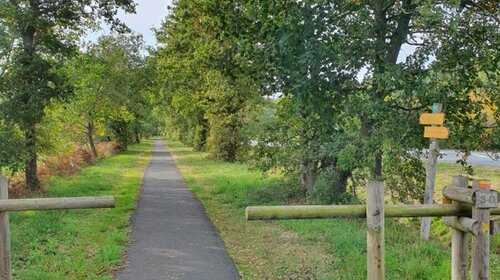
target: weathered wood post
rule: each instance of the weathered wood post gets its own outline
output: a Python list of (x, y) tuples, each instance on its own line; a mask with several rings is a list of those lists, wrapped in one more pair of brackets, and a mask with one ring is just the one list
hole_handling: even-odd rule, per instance
[(115, 207), (115, 198), (110, 196), (102, 197), (51, 198), (25, 199), (8, 199), (8, 180), (0, 174), (0, 280), (12, 280), (11, 261), (9, 222), (9, 211), (42, 210), (71, 209), (100, 208), (110, 208)]
[[(445, 224), (451, 226), (452, 241), (451, 272), (452, 276), (452, 280), (463, 280), (467, 279), (468, 267), (467, 261), (468, 259), (468, 236), (465, 228), (462, 230), (456, 228), (453, 226), (462, 227), (463, 223), (472, 219), (464, 220), (466, 221), (462, 222), (456, 217), (445, 217), (444, 220)], [(453, 176), (452, 186), (463, 188), (468, 188), (468, 178), (461, 176)], [(460, 205), (460, 202), (455, 201), (451, 202), (456, 205)], [(470, 228), (474, 228), (473, 222)]]
[[(429, 127), (424, 127), (424, 137), (431, 138), (431, 142), (430, 142), (428, 159), (426, 167), (426, 175), (424, 199), (424, 204), (433, 204), (433, 198), (435, 187), (436, 170), (437, 160), (439, 153), (439, 144), (438, 137), (446, 139), (448, 135), (441, 137), (435, 133), (429, 133), (430, 128), (436, 128), (436, 126), (444, 124), (444, 115), (442, 112), (442, 103), (434, 103), (432, 107), (432, 114), (423, 114), (420, 118), (420, 124), (429, 124), (433, 126)], [(426, 240), (429, 240), (430, 233), (431, 219), (430, 217), (423, 217), (421, 221), (420, 233), (420, 237)]]
[[(11, 277), (10, 246), (9, 223), (9, 215), (7, 211), (0, 211), (0, 279), (5, 280), (10, 280), (12, 276)], [(0, 200), (8, 200), (8, 183), (7, 179), (0, 174)]]
[(472, 244), (472, 276), (474, 280), (485, 280), (489, 279), (489, 256), (490, 234), (490, 208), (498, 207), (498, 193), (490, 191), (491, 183), (487, 180), (477, 180), (473, 182), (473, 187), (477, 190), (475, 194), (475, 205), (472, 211), (472, 218), (477, 220), (479, 224), (479, 230), (478, 235), (474, 237)]
[(367, 231), (367, 279), (372, 280), (381, 280), (385, 279), (385, 253), (384, 230), (384, 219), (385, 215), (384, 210), (384, 186), (383, 182), (377, 181), (372, 181), (367, 183), (367, 197), (366, 214), (368, 230)]
[[(433, 204), (433, 198), (436, 172), (437, 158), (439, 154), (439, 145), (438, 140), (432, 138), (429, 150), (429, 154), (426, 169), (425, 194), (424, 192), (424, 204)], [(430, 233), (431, 217), (423, 217), (421, 223), (420, 234), (421, 238), (426, 239), (424, 240), (429, 240)]]

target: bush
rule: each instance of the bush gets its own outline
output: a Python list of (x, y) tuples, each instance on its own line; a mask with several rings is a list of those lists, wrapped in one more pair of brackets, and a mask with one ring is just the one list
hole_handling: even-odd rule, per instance
[(424, 195), (425, 185), (425, 169), (420, 158), (409, 155), (404, 152), (397, 151), (390, 151), (385, 154), (383, 167), (384, 181), (387, 190), (389, 190), (391, 197), (394, 202), (405, 203), (410, 204), (416, 201), (421, 201)]
[(112, 142), (101, 142), (103, 143), (96, 144), (96, 148), (98, 155), (99, 158), (106, 158), (112, 155), (113, 154), (119, 153), (120, 150), (119, 149), (116, 143)]
[[(73, 175), (83, 168), (95, 163), (91, 150), (82, 148), (77, 148), (72, 153), (55, 156), (45, 157), (41, 160), (42, 164), (40, 164), (37, 173), (38, 177), (43, 180), (51, 176), (64, 176)], [(18, 174), (10, 180), (10, 195), (15, 198), (33, 195), (29, 193), (26, 193), (24, 180), (24, 176)], [(98, 159), (106, 158), (119, 151), (118, 145), (113, 142), (104, 142), (96, 145), (96, 149), (98, 153)]]
[[(344, 182), (340, 182), (339, 173), (336, 169), (326, 169), (319, 174), (315, 182), (313, 189), (309, 194), (308, 201), (313, 204), (355, 204), (359, 202), (356, 194), (351, 192), (347, 192), (345, 187), (347, 186)], [(339, 186), (339, 184), (345, 184), (345, 186)]]

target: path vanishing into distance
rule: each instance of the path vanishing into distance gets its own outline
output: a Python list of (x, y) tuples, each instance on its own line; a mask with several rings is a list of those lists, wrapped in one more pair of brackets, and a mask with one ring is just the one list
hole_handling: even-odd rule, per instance
[(145, 173), (142, 188), (136, 209), (131, 218), (131, 234), (132, 242), (128, 249), (125, 268), (117, 274), (117, 279), (128, 280), (178, 279), (195, 280), (216, 280), (239, 279), (237, 271), (231, 259), (226, 252), (223, 242), (214, 226), (208, 218), (202, 205), (193, 193), (189, 191), (183, 179), (177, 170), (174, 160), (162, 141), (156, 141), (153, 151), (153, 157)]

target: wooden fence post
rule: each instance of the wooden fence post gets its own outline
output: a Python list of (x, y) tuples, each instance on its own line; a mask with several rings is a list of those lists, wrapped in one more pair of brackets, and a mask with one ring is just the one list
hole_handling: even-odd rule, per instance
[[(438, 140), (432, 139), (431, 141), (426, 169), (426, 177), (424, 199), (424, 204), (433, 204), (433, 200), (436, 172), (437, 159), (439, 154), (439, 145)], [(423, 217), (421, 221), (420, 236), (422, 239), (429, 240), (430, 233), (431, 219), (430, 217)]]
[[(429, 148), (429, 153), (426, 168), (426, 176), (424, 198), (424, 204), (433, 204), (433, 198), (435, 187), (436, 170), (437, 166), (437, 160), (439, 153), (439, 141), (432, 137)], [(420, 236), (422, 239), (429, 240), (430, 235), (431, 219), (430, 217), (423, 217), (421, 221)], [(432, 109), (433, 113), (442, 113), (442, 104), (438, 103), (434, 103)], [(433, 128), (437, 125), (432, 125)]]
[[(10, 250), (9, 215), (7, 211), (3, 211), (5, 212), (0, 212), (0, 280), (10, 280), (12, 277), (11, 273)], [(0, 199), (8, 199), (8, 183), (7, 179), (0, 174)]]
[[(468, 265), (467, 266), (468, 252), (468, 236), (466, 232), (453, 228), (451, 228), (452, 240), (452, 272), (452, 280), (463, 280), (467, 279)], [(468, 178), (461, 176), (454, 176), (453, 179), (452, 186), (464, 188), (468, 188)], [(459, 202), (453, 201), (453, 204), (459, 204)], [(452, 218), (457, 219), (456, 216)]]
[[(474, 280), (485, 280), (489, 279), (489, 252), (490, 236), (489, 232), (490, 228), (490, 209), (481, 207), (476, 204), (472, 210), (472, 218), (477, 220), (479, 223), (479, 232), (477, 236), (473, 238), (472, 247), (472, 276)], [(478, 180), (473, 182), (473, 187), (479, 192), (490, 192), (490, 183), (486, 180)], [(476, 194), (476, 199), (479, 199), (477, 192)]]
[(384, 260), (385, 254), (384, 227), (384, 186), (383, 182), (377, 181), (369, 181), (367, 187), (366, 213), (368, 230), (367, 233), (367, 279), (372, 280), (381, 280), (385, 279), (385, 264)]

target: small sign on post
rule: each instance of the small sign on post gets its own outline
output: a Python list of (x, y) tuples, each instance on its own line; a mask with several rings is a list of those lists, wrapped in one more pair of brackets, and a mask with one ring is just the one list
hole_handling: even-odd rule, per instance
[(433, 113), (437, 113), (442, 112), (442, 104), (440, 103), (433, 103), (432, 109)]
[(443, 125), (444, 123), (444, 118), (445, 114), (443, 113), (424, 113), (420, 115), (420, 119), (419, 120), (420, 124), (425, 125)]
[(477, 193), (476, 191), (475, 207), (479, 209), (487, 209), (494, 208), (498, 207), (498, 193), (495, 191), (488, 191), (490, 192), (484, 191), (478, 191)]
[(430, 126), (432, 127), (427, 126), (425, 127), (424, 128), (424, 136), (425, 138), (442, 139), (448, 139), (449, 135), (449, 131), (448, 128), (444, 127), (438, 127)]

